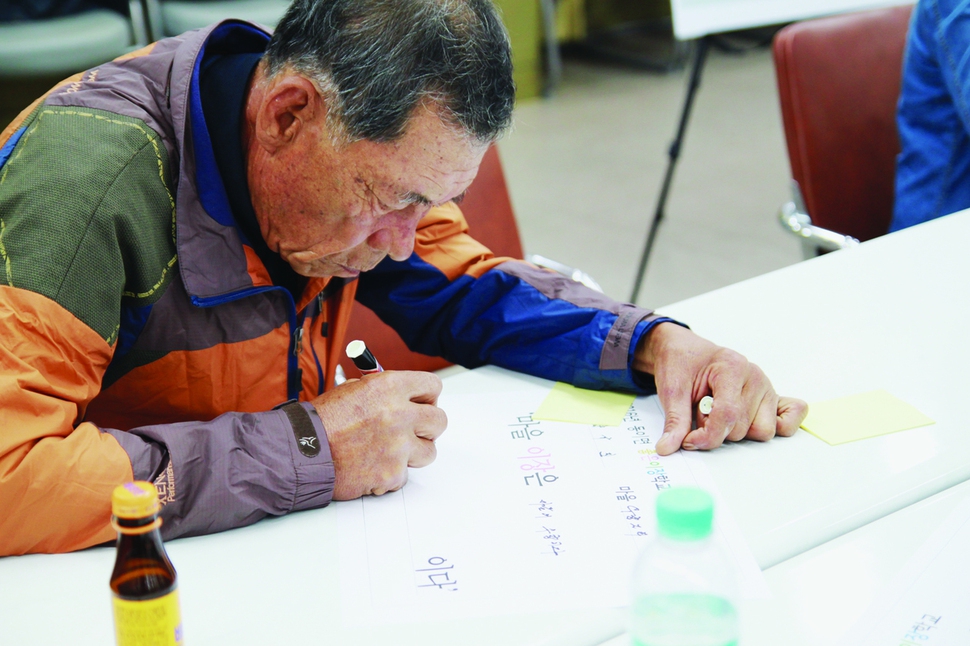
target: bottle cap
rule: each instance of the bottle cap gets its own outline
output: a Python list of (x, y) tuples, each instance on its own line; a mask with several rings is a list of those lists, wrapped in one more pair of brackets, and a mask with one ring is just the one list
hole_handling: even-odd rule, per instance
[(676, 487), (661, 491), (656, 500), (656, 513), (659, 531), (663, 536), (680, 541), (691, 541), (703, 539), (711, 534), (713, 515), (713, 499), (705, 490), (692, 487)]
[(145, 518), (156, 514), (160, 508), (157, 489), (152, 483), (143, 481), (136, 481), (117, 486), (112, 495), (112, 512), (115, 517), (129, 519)]

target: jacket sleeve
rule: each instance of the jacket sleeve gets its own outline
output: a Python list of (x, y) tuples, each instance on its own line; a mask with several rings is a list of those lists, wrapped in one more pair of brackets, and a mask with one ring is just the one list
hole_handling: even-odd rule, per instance
[[(229, 413), (208, 422), (189, 422), (122, 430), (104, 429), (82, 421), (86, 404), (96, 395), (112, 350), (105, 340), (51, 300), (33, 292), (0, 285), (0, 550), (0, 555), (71, 551), (110, 540), (115, 536), (109, 524), (111, 492), (115, 486), (132, 479), (155, 480), (163, 497), (163, 534), (166, 538), (214, 532), (253, 523), (260, 518), (328, 504), (333, 490), (334, 472), (322, 423), (307, 403), (288, 409), (251, 414)], [(297, 442), (315, 434), (317, 453)]]
[(652, 378), (635, 372), (629, 366), (638, 341), (657, 323), (670, 320), (633, 305), (619, 303), (566, 277), (517, 260), (498, 258), (468, 235), (467, 224), (456, 206), (449, 204), (432, 210), (420, 225), (414, 253), (404, 263), (386, 259), (376, 269), (361, 276), (357, 298), (397, 331), (412, 350), (441, 357), (470, 368), (488, 363), (586, 388), (652, 391)]

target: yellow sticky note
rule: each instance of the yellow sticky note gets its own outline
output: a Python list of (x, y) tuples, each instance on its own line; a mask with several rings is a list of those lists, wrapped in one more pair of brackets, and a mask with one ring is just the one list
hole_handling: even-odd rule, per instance
[(533, 415), (533, 419), (607, 426), (619, 426), (633, 402), (635, 395), (623, 393), (581, 389), (561, 382), (555, 384), (552, 390)]
[(863, 439), (928, 425), (936, 423), (908, 404), (882, 389), (869, 392), (811, 404), (809, 408), (809, 413), (802, 426), (805, 430), (832, 445)]

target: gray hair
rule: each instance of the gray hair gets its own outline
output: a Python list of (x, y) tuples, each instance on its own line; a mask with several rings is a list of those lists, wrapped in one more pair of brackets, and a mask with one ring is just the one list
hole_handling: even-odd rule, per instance
[(313, 80), (328, 101), (329, 123), (342, 140), (394, 141), (403, 135), (415, 108), (430, 99), (446, 121), (455, 125), (466, 134), (484, 144), (495, 140), (510, 126), (515, 90), (512, 78), (511, 51), (508, 36), (491, 0), (295, 0), (280, 22), (268, 46), (266, 60), (270, 77), (289, 67)]

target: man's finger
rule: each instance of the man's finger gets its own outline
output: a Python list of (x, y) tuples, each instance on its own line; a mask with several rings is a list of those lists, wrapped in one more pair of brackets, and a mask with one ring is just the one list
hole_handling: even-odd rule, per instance
[(684, 441), (684, 448), (692, 449), (712, 449), (720, 446), (730, 433), (737, 428), (738, 420), (741, 415), (738, 403), (740, 399), (740, 391), (735, 395), (730, 394), (736, 389), (732, 388), (726, 391), (722, 389), (715, 393), (712, 411), (705, 421), (704, 425), (687, 435)]
[(674, 386), (665, 390), (661, 400), (665, 413), (665, 421), (662, 436), (657, 444), (657, 452), (661, 455), (669, 455), (679, 450), (681, 444), (691, 428), (691, 401), (689, 389)]
[(417, 371), (402, 371), (397, 373), (403, 377), (407, 378), (405, 391), (409, 399), (414, 402), (426, 404), (436, 404), (441, 392), (443, 384), (440, 377), (432, 373)]
[(361, 495), (367, 494), (377, 496), (383, 495), (388, 492), (392, 491), (396, 491), (400, 489), (407, 483), (408, 477), (408, 472), (406, 468), (394, 477), (389, 478), (370, 489), (370, 491), (365, 492)]
[(798, 429), (808, 414), (808, 407), (807, 403), (799, 399), (787, 397), (779, 397), (777, 411), (777, 419), (776, 430), (778, 435), (787, 437), (793, 435)]
[(777, 428), (778, 397), (772, 389), (769, 389), (763, 397), (746, 436), (749, 439), (757, 441), (767, 441), (775, 436)]
[(734, 365), (738, 362), (726, 362), (710, 381), (711, 393), (713, 400), (711, 412), (703, 425), (685, 438), (685, 448), (694, 449), (711, 449), (719, 447), (729, 435), (738, 428), (739, 420), (747, 420), (746, 411), (741, 409), (745, 386), (744, 371), (748, 363), (738, 355), (744, 365)]
[(714, 408), (703, 425), (687, 434), (683, 442), (684, 448), (690, 450), (707, 450), (719, 447), (736, 426), (736, 420), (739, 414), (736, 403), (725, 401), (723, 397), (721, 402), (715, 399)]
[[(767, 378), (758, 366), (746, 362), (743, 378), (744, 380), (739, 399), (739, 414), (734, 427), (726, 438), (731, 441), (739, 441), (747, 437), (752, 437), (752, 433), (768, 439), (775, 434), (775, 416), (777, 401), (777, 396)], [(771, 414), (769, 418), (765, 419), (761, 409), (767, 406)]]
[(447, 426), (447, 414), (437, 406), (429, 404), (413, 404), (418, 407), (414, 429), (414, 434), (419, 438), (432, 441), (436, 440), (445, 430)]
[[(741, 391), (738, 403), (738, 414), (733, 427), (726, 435), (725, 440), (734, 442), (747, 438), (758, 423), (762, 426), (762, 432), (769, 430), (774, 435), (776, 403), (777, 398), (766, 379), (757, 379), (759, 371), (750, 374)], [(766, 397), (771, 400), (770, 410), (772, 415), (768, 422), (769, 426), (765, 428), (764, 420), (759, 422), (758, 417), (760, 411), (766, 402)]]
[(415, 438), (411, 446), (411, 453), (408, 462), (408, 467), (419, 468), (430, 465), (436, 458), (436, 447), (433, 441), (419, 438)]

